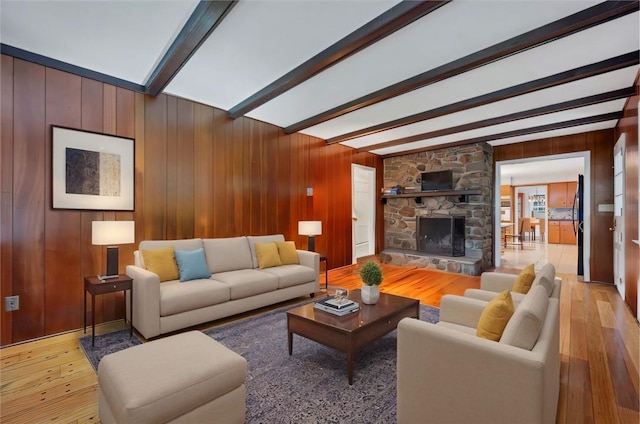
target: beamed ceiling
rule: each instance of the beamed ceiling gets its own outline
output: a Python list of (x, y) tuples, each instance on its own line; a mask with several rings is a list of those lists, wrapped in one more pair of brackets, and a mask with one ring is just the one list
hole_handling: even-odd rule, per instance
[(147, 1), (1, 1), (0, 41), (3, 53), (153, 95), (163, 92), (227, 110), (230, 118), (246, 116), (283, 127), (287, 133), (300, 132), (383, 156), (483, 141), (496, 145), (615, 127), (627, 99), (634, 93), (634, 81), (638, 72), (640, 43), (638, 1), (504, 0), (445, 1), (333, 0)]

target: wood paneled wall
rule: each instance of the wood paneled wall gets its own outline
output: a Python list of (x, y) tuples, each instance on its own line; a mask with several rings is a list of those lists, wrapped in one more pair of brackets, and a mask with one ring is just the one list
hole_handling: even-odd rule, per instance
[[(229, 120), (223, 110), (163, 94), (155, 98), (2, 55), (1, 71), (0, 224), (1, 245), (0, 250), (1, 296), (20, 295), (20, 311), (0, 313), (1, 341), (3, 345), (79, 328), (83, 325), (83, 277), (103, 272), (105, 252), (101, 246), (91, 246), (91, 221), (96, 220), (136, 220), (136, 243), (146, 239), (171, 239), (197, 237), (224, 237), (281, 233), (302, 248), (306, 248), (307, 239), (297, 235), (297, 221), (302, 220), (322, 220), (324, 234), (316, 238), (316, 251), (327, 254), (331, 269), (351, 263), (351, 163), (377, 168), (377, 186), (382, 187), (382, 160), (376, 156), (338, 145), (327, 146), (323, 140), (301, 134), (285, 135), (281, 128), (247, 118)], [(135, 138), (135, 212), (122, 212), (55, 210), (51, 208), (51, 125), (58, 125)], [(124, 317), (122, 294), (97, 296), (96, 318), (99, 323)], [(120, 271), (133, 262), (132, 253), (136, 245), (120, 246)], [(378, 202), (376, 251), (383, 246), (382, 205)], [(306, 197), (306, 187), (315, 189), (312, 197)]]
[(591, 257), (589, 267), (591, 280), (600, 282), (613, 283), (613, 240), (609, 228), (612, 223), (613, 216), (611, 212), (598, 212), (598, 204), (613, 204), (613, 147), (615, 142), (613, 129), (609, 129), (578, 134), (499, 146), (494, 147), (494, 161), (498, 161), (527, 158), (585, 151), (590, 151), (591, 176), (590, 180), (591, 210), (591, 239), (590, 243)]
[(638, 122), (638, 103), (640, 99), (640, 71), (635, 80), (636, 95), (631, 97), (625, 105), (623, 118), (618, 123), (615, 129), (615, 142), (625, 133), (625, 203), (624, 207), (625, 215), (625, 301), (633, 312), (633, 316), (637, 316), (637, 304), (640, 269), (640, 246), (632, 242), (639, 239), (638, 216), (638, 186), (639, 182), (638, 167), (638, 149), (639, 145)]

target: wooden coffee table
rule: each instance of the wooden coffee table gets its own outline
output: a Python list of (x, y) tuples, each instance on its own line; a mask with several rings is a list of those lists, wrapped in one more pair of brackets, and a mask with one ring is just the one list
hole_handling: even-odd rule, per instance
[(350, 292), (348, 297), (360, 304), (360, 311), (341, 317), (316, 309), (312, 303), (287, 311), (288, 342), (289, 356), (293, 351), (293, 333), (346, 353), (347, 357), (347, 368), (349, 385), (353, 385), (353, 372), (354, 358), (357, 352), (397, 328), (398, 322), (404, 317), (419, 318), (419, 300), (389, 294), (381, 293), (379, 301), (374, 305), (363, 305), (359, 289)]

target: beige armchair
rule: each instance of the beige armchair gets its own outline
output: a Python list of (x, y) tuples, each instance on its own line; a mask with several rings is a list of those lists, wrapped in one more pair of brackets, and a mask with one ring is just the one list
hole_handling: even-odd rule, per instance
[(556, 419), (559, 385), (560, 358), (559, 353), (559, 308), (557, 299), (549, 298), (544, 288), (539, 286), (531, 289), (516, 308), (498, 343), (476, 336), (476, 326), (487, 302), (467, 297), (447, 295), (442, 298), (439, 324), (433, 324), (410, 318), (403, 319), (398, 326), (397, 397), (398, 424), (424, 423), (554, 423)]
[[(518, 275), (495, 272), (483, 272), (481, 278), (480, 289), (468, 289), (464, 292), (464, 296), (486, 301), (489, 301), (503, 291), (512, 288)], [(549, 296), (556, 299), (560, 299), (561, 279), (555, 276), (555, 267), (551, 263), (547, 263), (539, 269), (535, 271), (536, 276), (532, 284), (532, 288), (540, 284), (545, 287)], [(516, 305), (523, 299), (524, 294), (511, 292), (514, 303)]]

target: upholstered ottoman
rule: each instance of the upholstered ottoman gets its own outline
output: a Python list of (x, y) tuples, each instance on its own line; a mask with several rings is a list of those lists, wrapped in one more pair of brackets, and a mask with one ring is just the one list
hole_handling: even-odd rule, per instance
[(247, 364), (245, 359), (199, 331), (192, 331), (150, 342), (105, 356), (100, 362), (98, 369), (99, 415), (103, 424), (118, 423), (200, 423), (206, 422), (227, 423), (245, 423), (246, 399), (245, 381), (247, 373)]

